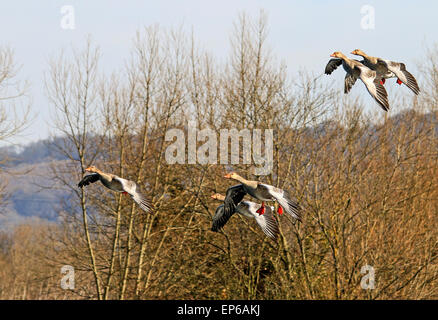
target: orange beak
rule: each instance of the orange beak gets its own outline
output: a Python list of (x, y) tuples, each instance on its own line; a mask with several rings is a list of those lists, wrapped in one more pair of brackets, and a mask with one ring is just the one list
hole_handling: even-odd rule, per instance
[(224, 178), (226, 178), (230, 179), (231, 178), (231, 174), (229, 173), (225, 175)]
[(84, 170), (86, 171), (90, 171), (91, 169), (91, 167), (89, 167)]
[(335, 57), (334, 54), (334, 53), (329, 56), (331, 57)]
[(355, 55), (357, 53), (355, 49), (354, 51), (353, 51), (350, 53)]

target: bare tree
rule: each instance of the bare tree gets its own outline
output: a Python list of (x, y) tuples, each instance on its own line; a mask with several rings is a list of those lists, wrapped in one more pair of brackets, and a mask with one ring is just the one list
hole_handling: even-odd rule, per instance
[[(0, 144), (13, 143), (13, 139), (20, 135), (30, 122), (30, 99), (28, 95), (28, 91), (29, 87), (27, 82), (17, 79), (20, 68), (14, 60), (14, 53), (12, 49), (8, 47), (1, 46), (0, 49)], [(6, 189), (8, 180), (12, 174), (12, 176), (19, 174), (6, 169), (10, 159), (5, 155), (0, 155), (0, 174), (1, 178), (0, 185), (0, 207), (4, 206), (9, 195)]]
[(93, 47), (89, 39), (83, 52), (73, 52), (72, 62), (68, 62), (67, 58), (61, 55), (57, 60), (52, 60), (46, 80), (47, 96), (56, 110), (54, 122), (57, 129), (62, 132), (65, 138), (64, 144), (58, 146), (60, 152), (70, 160), (62, 164), (57, 163), (52, 166), (55, 181), (59, 181), (61, 185), (75, 194), (79, 202), (85, 240), (88, 250), (89, 266), (94, 276), (96, 295), (98, 299), (102, 299), (102, 279), (96, 261), (95, 251), (91, 234), (89, 222), (89, 214), (85, 190), (77, 188), (78, 173), (84, 173), (87, 166), (95, 159), (99, 152), (99, 138), (94, 138), (92, 134), (100, 129), (96, 125), (99, 114), (96, 107), (97, 99), (97, 83), (99, 54), (98, 49)]

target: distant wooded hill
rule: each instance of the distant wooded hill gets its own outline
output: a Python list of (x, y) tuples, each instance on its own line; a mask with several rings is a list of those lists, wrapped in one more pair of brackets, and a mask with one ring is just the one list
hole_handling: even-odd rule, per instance
[[(50, 170), (49, 165), (54, 162), (66, 160), (57, 150), (55, 146), (65, 144), (65, 139), (59, 137), (54, 139), (46, 139), (23, 146), (4, 147), (0, 148), (0, 163), (7, 159), (0, 173), (1, 180), (7, 180), (7, 186), (6, 190), (8, 195), (6, 205), (0, 208), (1, 213), (0, 218), (0, 224), (5, 225), (12, 223), (16, 223), (29, 218), (39, 218), (55, 222), (58, 215), (57, 211), (62, 201), (68, 201), (69, 194), (62, 190), (51, 190), (41, 187), (47, 185), (47, 178), (50, 174)], [(15, 174), (11, 175), (6, 172)]]

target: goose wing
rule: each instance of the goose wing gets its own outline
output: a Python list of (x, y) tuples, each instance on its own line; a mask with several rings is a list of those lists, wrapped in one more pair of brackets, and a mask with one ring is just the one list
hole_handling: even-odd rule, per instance
[(274, 208), (269, 206), (265, 206), (265, 212), (263, 215), (259, 215), (256, 211), (260, 206), (261, 205), (257, 205), (258, 207), (254, 209), (256, 210), (251, 210), (251, 212), (256, 220), (257, 223), (265, 234), (269, 237), (275, 240), (277, 239), (279, 233), (279, 229), (278, 222), (274, 216)]
[(146, 212), (152, 212), (153, 208), (153, 206), (144, 194), (140, 193), (140, 187), (133, 181), (127, 180), (116, 176), (117, 177), (113, 177), (113, 180), (119, 181), (121, 183), (123, 191), (129, 194), (133, 200), (133, 201), (137, 203), (141, 209), (142, 209)]
[(228, 217), (227, 219), (235, 212), (236, 208), (236, 207), (242, 200), (246, 193), (242, 184), (240, 184), (231, 187), (227, 189), (226, 194), (224, 201), (224, 214)]
[(275, 199), (284, 210), (295, 219), (301, 221), (301, 208), (297, 202), (297, 201), (293, 200), (290, 196), (285, 190), (277, 188), (273, 186), (264, 184), (259, 184), (259, 188), (264, 188), (269, 193), (271, 197)]
[(130, 194), (133, 200), (146, 212), (152, 212), (153, 208), (153, 205), (149, 202), (151, 201), (147, 200), (146, 196), (138, 192), (134, 192), (136, 193)]
[(357, 66), (354, 68), (360, 72), (359, 76), (361, 80), (365, 85), (367, 89), (370, 94), (381, 107), (384, 111), (388, 111), (390, 106), (389, 105), (387, 93), (385, 88), (380, 82), (380, 78), (378, 77), (376, 72), (364, 66)]
[(94, 173), (92, 174), (87, 175), (78, 183), (78, 187), (83, 188), (83, 187), (95, 182), (99, 180), (100, 179), (100, 175), (96, 173)]
[(342, 59), (336, 58), (332, 58), (334, 59), (330, 59), (325, 68), (325, 74), (329, 75), (335, 70), (342, 64)]
[(211, 230), (215, 232), (218, 232), (228, 221), (231, 216), (232, 215), (226, 216), (224, 213), (224, 205), (222, 204), (219, 206), (218, 206), (212, 219), (212, 225)]
[(357, 72), (355, 68), (351, 72), (347, 72), (344, 81), (344, 92), (345, 94), (349, 93), (352, 87), (355, 83), (357, 79), (359, 76), (359, 72)]
[(415, 78), (411, 73), (406, 70), (406, 67), (404, 63), (395, 62), (381, 59), (380, 61), (382, 61), (386, 64), (389, 71), (390, 71), (401, 81), (410, 89), (417, 95), (419, 94), (420, 90), (420, 89), (417, 82)]

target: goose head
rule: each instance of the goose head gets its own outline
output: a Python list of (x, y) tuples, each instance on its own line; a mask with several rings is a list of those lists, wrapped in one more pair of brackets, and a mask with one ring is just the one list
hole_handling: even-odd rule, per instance
[(84, 170), (87, 172), (90, 172), (95, 173), (99, 171), (95, 166), (90, 166)]
[(363, 51), (359, 49), (356, 49), (352, 51), (351, 54), (360, 56), (364, 56), (366, 55)]
[(214, 193), (214, 194), (210, 196), (212, 199), (223, 201), (225, 198), (224, 196), (218, 193)]
[(240, 176), (235, 172), (231, 172), (227, 174), (223, 177), (229, 179), (233, 179), (237, 180)]
[(330, 57), (341, 58), (341, 59), (345, 58), (345, 56), (342, 52), (336, 51), (330, 55)]

